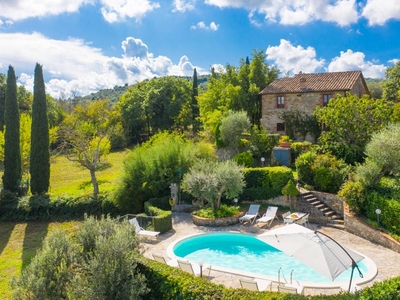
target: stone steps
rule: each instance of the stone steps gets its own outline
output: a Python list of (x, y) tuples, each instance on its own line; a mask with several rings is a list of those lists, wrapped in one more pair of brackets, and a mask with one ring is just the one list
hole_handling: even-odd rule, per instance
[(316, 208), (323, 213), (323, 215), (329, 218), (329, 221), (327, 225), (336, 228), (340, 229), (344, 229), (344, 222), (343, 217), (338, 214), (315, 196), (314, 196), (312, 192), (308, 192), (300, 194), (300, 197)]

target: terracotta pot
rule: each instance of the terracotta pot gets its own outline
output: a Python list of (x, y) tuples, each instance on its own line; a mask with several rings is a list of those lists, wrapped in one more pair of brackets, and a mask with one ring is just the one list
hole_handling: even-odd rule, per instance
[(279, 142), (279, 146), (285, 148), (290, 148), (291, 143), (289, 142)]

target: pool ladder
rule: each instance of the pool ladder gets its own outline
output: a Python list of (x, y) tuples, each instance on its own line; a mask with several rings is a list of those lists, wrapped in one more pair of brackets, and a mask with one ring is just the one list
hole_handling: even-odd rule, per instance
[[(286, 284), (287, 282), (287, 281), (284, 275), (282, 268), (280, 267), (278, 271), (278, 284), (280, 284), (280, 275), (282, 271), (282, 277), (285, 281)], [(294, 269), (293, 269), (290, 274), (290, 284), (292, 284), (292, 280)]]

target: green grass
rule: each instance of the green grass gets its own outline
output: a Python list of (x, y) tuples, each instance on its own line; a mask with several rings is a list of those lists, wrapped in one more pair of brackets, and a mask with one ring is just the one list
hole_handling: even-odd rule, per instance
[[(75, 197), (94, 194), (89, 170), (86, 169), (74, 162), (70, 161), (64, 156), (57, 156), (51, 158), (51, 172), (49, 193), (51, 197), (68, 196)], [(107, 157), (107, 166), (101, 170), (96, 171), (96, 177), (99, 183), (99, 187), (100, 193), (110, 192), (114, 190), (118, 183), (118, 181), (123, 173), (123, 160), (130, 150), (122, 150), (124, 151), (112, 152)]]

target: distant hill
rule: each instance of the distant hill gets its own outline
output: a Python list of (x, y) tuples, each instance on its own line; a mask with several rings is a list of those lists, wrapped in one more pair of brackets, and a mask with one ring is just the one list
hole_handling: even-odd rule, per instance
[[(111, 89), (103, 89), (85, 96), (78, 96), (71, 100), (77, 103), (85, 103), (91, 101), (101, 100), (105, 99), (109, 99), (112, 104), (114, 104), (118, 102), (120, 98), (127, 90), (130, 87), (127, 83), (123, 86), (116, 86)], [(211, 75), (198, 75), (198, 86), (203, 89), (206, 89), (208, 81)], [(192, 76), (174, 76), (178, 78), (183, 78), (192, 81)]]
[(365, 78), (366, 83), (370, 92), (372, 98), (379, 99), (383, 98), (382, 97), (383, 90), (382, 89), (382, 85), (385, 81), (384, 79), (376, 78)]

